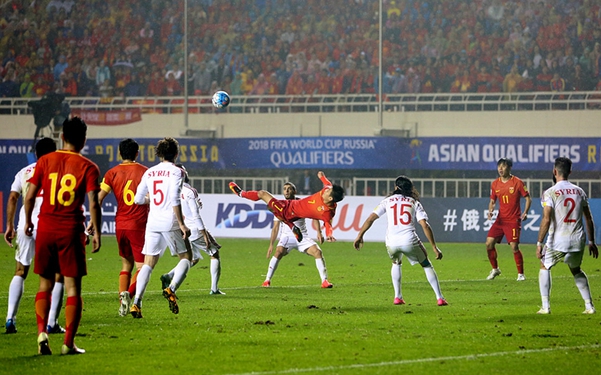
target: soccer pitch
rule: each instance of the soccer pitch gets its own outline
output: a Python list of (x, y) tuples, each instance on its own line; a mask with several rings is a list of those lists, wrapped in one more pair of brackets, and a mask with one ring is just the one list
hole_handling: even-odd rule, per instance
[[(78, 346), (87, 350), (85, 355), (62, 357), (59, 353), (63, 335), (49, 335), (53, 356), (37, 356), (34, 298), (39, 278), (30, 271), (17, 320), (18, 334), (0, 336), (0, 373), (89, 374), (157, 373), (206, 374), (395, 374), (399, 373), (518, 374), (597, 374), (601, 363), (601, 314), (583, 316), (584, 304), (566, 265), (560, 264), (552, 270), (551, 316), (539, 316), (538, 263), (533, 245), (522, 245), (527, 281), (515, 281), (517, 273), (510, 248), (505, 244), (498, 246), (499, 264), (503, 274), (493, 281), (486, 281), (490, 267), (483, 244), (440, 244), (445, 259), (433, 262), (449, 306), (439, 307), (421, 266), (403, 265), (403, 295), (407, 305), (394, 306), (389, 262), (383, 243), (367, 243), (358, 253), (349, 241), (322, 244), (332, 289), (323, 289), (312, 257), (293, 252), (282, 260), (269, 288), (260, 288), (269, 263), (265, 256), (269, 240), (217, 239), (222, 245), (222, 272), (220, 288), (227, 295), (209, 295), (210, 278), (207, 257), (192, 269), (178, 292), (180, 313), (173, 315), (161, 294), (159, 275), (176, 265), (176, 259), (164, 256), (154, 271), (144, 300), (142, 320), (118, 316), (118, 277), (121, 265), (114, 237), (104, 235), (102, 250), (96, 254), (88, 254), (88, 273), (83, 282), (84, 313), (76, 340)], [(14, 269), (13, 251), (2, 241), (0, 248), (0, 304), (5, 315), (9, 285)], [(587, 253), (582, 267), (588, 275), (596, 308), (601, 307), (601, 260), (592, 259)], [(64, 313), (58, 321), (64, 326)]]

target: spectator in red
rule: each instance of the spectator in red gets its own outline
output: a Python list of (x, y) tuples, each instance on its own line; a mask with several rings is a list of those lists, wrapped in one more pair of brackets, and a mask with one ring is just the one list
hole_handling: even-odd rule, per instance
[(33, 91), (37, 97), (43, 97), (51, 88), (49, 84), (45, 81), (44, 82), (43, 77), (39, 76), (38, 76), (35, 84), (33, 88)]
[(536, 79), (537, 83), (536, 86), (536, 90), (539, 91), (549, 91), (551, 86), (551, 81), (553, 78), (553, 76), (549, 71), (548, 67), (545, 65), (543, 65), (542, 70), (537, 76)]
[(178, 96), (182, 94), (182, 88), (179, 82), (176, 78), (174, 73), (170, 71), (167, 78), (167, 82), (165, 83), (166, 95), (169, 96)]
[(155, 70), (153, 73), (152, 78), (148, 84), (148, 95), (153, 96), (161, 96), (165, 95), (166, 91), (166, 83), (159, 70)]
[(330, 94), (331, 82), (330, 76), (329, 78), (328, 75), (328, 71), (323, 69), (319, 71), (317, 81), (317, 93), (320, 94)]
[(554, 92), (558, 92), (565, 91), (565, 81), (564, 79), (560, 77), (559, 72), (558, 74), (557, 72), (553, 74), (553, 77), (550, 82), (550, 90)]
[(476, 82), (476, 91), (480, 93), (484, 93), (489, 92), (491, 76), (487, 71), (486, 66), (481, 64), (480, 69), (480, 70), (477, 75)]
[(302, 78), (300, 74), (297, 70), (294, 70), (288, 81), (285, 94), (288, 95), (301, 95), (303, 92), (304, 87), (304, 83)]

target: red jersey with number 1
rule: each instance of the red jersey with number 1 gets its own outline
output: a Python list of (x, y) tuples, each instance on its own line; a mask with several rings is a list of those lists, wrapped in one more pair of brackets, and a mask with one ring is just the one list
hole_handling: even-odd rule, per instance
[(519, 219), (521, 215), (520, 197), (525, 197), (529, 195), (527, 188), (521, 179), (512, 175), (508, 181), (504, 182), (499, 178), (492, 182), (490, 198), (495, 201), (499, 199), (499, 211), (497, 219), (506, 220), (512, 220)]
[(332, 221), (336, 211), (337, 204), (335, 203), (331, 207), (326, 205), (323, 200), (322, 195), (324, 190), (332, 187), (332, 183), (325, 177), (320, 178), (323, 184), (322, 190), (308, 197), (298, 200), (291, 200), (289, 204), (290, 216), (296, 218), (309, 218), (323, 221), (326, 234), (326, 236), (332, 236)]
[(38, 231), (66, 231), (79, 230), (84, 231), (85, 218), (83, 208), (87, 193), (91, 191), (99, 190), (99, 179), (100, 171), (96, 164), (78, 153), (65, 150), (60, 150), (45, 155), (38, 160), (34, 174), (28, 181), (44, 190), (44, 198), (40, 210), (38, 226)]
[(101, 189), (107, 193), (114, 192), (117, 202), (117, 210), (115, 219), (117, 230), (145, 230), (146, 224), (148, 217), (148, 205), (136, 205), (134, 202), (135, 193), (141, 180), (143, 175), (148, 168), (136, 162), (127, 162), (118, 165), (107, 171), (101, 184)]

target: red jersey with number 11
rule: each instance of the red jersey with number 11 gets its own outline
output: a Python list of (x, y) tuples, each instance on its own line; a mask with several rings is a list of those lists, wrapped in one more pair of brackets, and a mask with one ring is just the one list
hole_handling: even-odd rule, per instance
[(492, 182), (490, 198), (495, 201), (499, 199), (499, 212), (496, 220), (515, 220), (521, 217), (520, 197), (525, 197), (529, 195), (528, 191), (522, 180), (515, 176), (511, 176), (508, 181), (504, 182), (499, 178)]

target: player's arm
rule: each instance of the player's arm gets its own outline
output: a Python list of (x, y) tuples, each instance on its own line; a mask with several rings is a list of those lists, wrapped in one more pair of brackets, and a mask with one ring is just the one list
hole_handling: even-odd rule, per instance
[(443, 255), (440, 249), (437, 247), (433, 231), (429, 223), (426, 219), (420, 219), (419, 222), (428, 240), (432, 246), (432, 248), (435, 254), (435, 259), (438, 260), (442, 259)]
[(172, 186), (170, 190), (170, 196), (169, 198), (172, 204), (172, 207), (184, 239), (187, 239), (190, 235), (191, 231), (185, 224), (183, 220), (182, 205), (181, 198), (181, 194), (183, 186), (183, 177), (180, 169), (180, 174), (176, 176), (176, 178), (172, 179)]
[(543, 252), (543, 243), (546, 236), (549, 230), (552, 216), (553, 212), (553, 207), (546, 205), (543, 208), (543, 218), (542, 218), (537, 239), (537, 250), (536, 254), (538, 259), (541, 259), (543, 255), (542, 250)]
[(101, 218), (101, 212), (99, 200), (98, 196), (99, 194), (97, 190), (93, 190), (88, 192), (89, 209), (90, 215), (91, 225), (93, 229), (92, 253), (95, 253), (99, 251), (101, 246), (101, 232), (100, 228)]
[(332, 186), (332, 184), (326, 177), (324, 173), (325, 172), (319, 171), (317, 174), (318, 178), (322, 181), (324, 187)]
[(149, 204), (148, 191), (148, 182), (145, 174), (143, 176), (140, 183), (137, 188), (134, 198), (134, 203), (138, 205), (142, 205)]
[(495, 206), (496, 199), (491, 198), (489, 202), (488, 211), (488, 220), (491, 220), (492, 218), (493, 213)]
[(281, 223), (279, 220), (274, 220), (274, 223), (272, 228), (268, 250), (266, 256), (267, 260), (271, 256), (273, 252), (273, 248), (279, 232)]
[(585, 219), (586, 228), (588, 237), (589, 247), (589, 251), (590, 255), (594, 258), (598, 258), (598, 250), (597, 246), (595, 242), (595, 227), (592, 214), (588, 205), (583, 207), (583, 212)]
[(7, 218), (7, 222), (6, 229), (4, 234), (4, 238), (7, 244), (12, 248), (12, 241), (15, 236), (15, 230), (14, 226), (15, 216), (18, 199), (20, 195), (19, 192), (11, 191), (8, 198), (6, 214)]
[(25, 231), (26, 236), (32, 236), (34, 227), (32, 221), (32, 216), (36, 197), (39, 190), (38, 186), (31, 182), (30, 183), (29, 188), (25, 197), (23, 200), (26, 218)]
[(333, 237), (332, 219), (334, 218), (330, 218), (326, 220), (324, 220), (324, 225), (326, 236), (325, 240), (328, 242), (335, 242), (336, 240), (334, 236)]
[(323, 236), (321, 228), (321, 224), (319, 220), (315, 219), (313, 219), (313, 225), (315, 226), (317, 233), (317, 239), (320, 244), (323, 244), (325, 239)]
[(353, 243), (353, 245), (356, 250), (360, 250), (361, 247), (362, 249), (363, 243), (363, 238), (364, 234), (368, 231), (373, 224), (379, 217), (379, 216), (374, 213), (371, 213), (370, 215), (363, 224), (356, 238)]
[(522, 220), (526, 220), (529, 211), (532, 203), (532, 198), (531, 200), (530, 194), (529, 194), (524, 197), (525, 199), (525, 205), (524, 210), (522, 216)]

